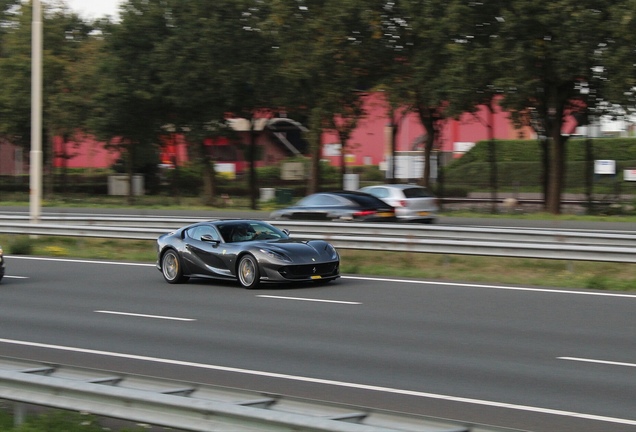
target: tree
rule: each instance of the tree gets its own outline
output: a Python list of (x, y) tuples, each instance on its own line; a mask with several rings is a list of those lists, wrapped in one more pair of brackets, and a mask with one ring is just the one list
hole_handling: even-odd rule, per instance
[[(311, 175), (308, 192), (312, 193), (319, 189), (321, 177), (320, 170), (323, 131), (338, 126), (346, 117), (349, 123), (361, 115), (360, 102), (365, 92), (374, 82), (378, 48), (382, 38), (378, 12), (384, 2), (359, 0), (327, 0), (293, 1), (277, 0), (271, 2), (272, 13), (268, 28), (275, 40), (280, 66), (279, 73), (286, 86), (282, 104), (291, 114), (293, 118), (307, 119), (312, 157)], [(343, 152), (346, 142), (342, 142)]]
[(503, 77), (496, 82), (507, 91), (502, 104), (511, 111), (520, 124), (526, 118), (530, 110), (535, 111), (538, 129), (545, 132), (547, 147), (546, 160), (549, 164), (545, 201), (547, 210), (555, 215), (561, 212), (561, 196), (564, 185), (566, 145), (569, 131), (564, 131), (564, 124), (569, 116), (581, 113), (587, 99), (581, 91), (582, 86), (595, 86), (598, 82), (594, 77), (594, 65), (603, 65), (602, 48), (609, 42), (610, 30), (610, 10), (615, 1), (609, 1), (602, 4), (592, 0), (532, 0), (515, 0), (502, 4), (501, 21), (501, 31), (497, 40), (497, 52), (506, 53), (500, 68)]
[[(88, 38), (91, 28), (67, 10), (45, 6), (43, 16), (43, 50), (43, 135), (45, 139), (44, 155), (48, 174), (52, 173), (52, 166), (54, 159), (52, 149), (52, 138), (57, 135), (68, 137), (81, 122), (80, 117), (84, 116), (87, 97), (84, 93), (78, 93), (71, 83), (76, 76), (73, 70), (82, 57), (81, 50), (83, 44)], [(31, 102), (30, 86), (31, 56), (31, 7), (25, 4), (18, 8), (15, 2), (4, 1), (0, 6), (11, 8), (13, 14), (5, 14), (6, 20), (1, 27), (2, 49), (0, 55), (0, 73), (3, 83), (0, 93), (0, 134), (16, 145), (28, 148), (31, 134), (30, 112)], [(53, 181), (46, 181), (47, 193), (52, 191)]]
[[(250, 0), (223, 0), (212, 2), (201, 0), (176, 0), (170, 3), (170, 21), (171, 35), (162, 43), (161, 50), (163, 68), (161, 72), (162, 92), (166, 97), (170, 108), (170, 121), (193, 142), (204, 172), (204, 203), (211, 204), (215, 201), (214, 161), (209, 146), (204, 145), (206, 138), (228, 134), (226, 118), (235, 115), (244, 116), (253, 120), (261, 108), (269, 108), (267, 103), (271, 90), (269, 76), (273, 67), (268, 50), (272, 46), (265, 41), (259, 25), (267, 11), (266, 3)], [(253, 141), (248, 148), (247, 154), (250, 161), (250, 188), (253, 208), (256, 208), (256, 174), (254, 168), (256, 143), (252, 132)]]
[[(496, 50), (494, 42), (498, 38), (500, 29), (500, 7), (498, 2), (468, 2), (457, 0), (451, 2), (449, 9), (451, 15), (450, 34), (454, 42), (449, 47), (451, 55), (447, 71), (449, 82), (448, 114), (457, 117), (465, 113), (471, 113), (488, 129), (491, 198), (492, 212), (496, 213), (498, 197), (497, 153), (494, 130), (494, 115), (498, 107), (503, 91), (494, 84), (500, 76), (499, 60), (507, 54)], [(482, 117), (479, 112), (480, 107), (486, 109), (486, 118)]]
[(431, 169), (430, 164), (432, 151), (439, 138), (439, 134), (446, 117), (449, 94), (449, 82), (446, 68), (450, 58), (450, 47), (453, 42), (450, 35), (450, 27), (454, 18), (449, 12), (449, 3), (445, 0), (404, 0), (386, 4), (389, 16), (385, 15), (387, 41), (386, 45), (393, 60), (393, 69), (385, 81), (387, 90), (391, 95), (391, 99), (403, 106), (411, 106), (426, 131), (426, 141), (424, 147), (424, 171), (420, 183), (424, 186), (429, 186)]
[(249, 165), (249, 193), (252, 209), (258, 209), (258, 182), (256, 169), (257, 147), (257, 139), (259, 135), (265, 133), (266, 127), (261, 130), (256, 130), (258, 123), (262, 124), (264, 119), (270, 119), (276, 115), (278, 110), (274, 102), (285, 83), (278, 79), (275, 53), (270, 36), (264, 29), (270, 13), (269, 3), (258, 0), (243, 0), (232, 2), (236, 8), (233, 24), (224, 35), (227, 52), (226, 59), (226, 66), (234, 71), (230, 80), (226, 83), (229, 112), (239, 117), (250, 119), (250, 141), (245, 152)]
[[(599, 94), (595, 87), (590, 93), (590, 99), (594, 99), (595, 107), (603, 106), (611, 109), (613, 116), (622, 113), (626, 116), (632, 115), (636, 110), (636, 55), (634, 48), (636, 41), (636, 0), (627, 0), (623, 2), (616, 2), (610, 10), (610, 18), (607, 26), (611, 29), (611, 37), (602, 50), (603, 63), (601, 67), (594, 68), (595, 78), (604, 85), (605, 94)], [(622, 110), (615, 109), (617, 104)]]
[[(70, 13), (65, 9), (58, 9), (49, 14), (46, 23), (48, 29), (46, 43), (48, 47), (47, 52), (55, 61), (48, 62), (46, 70), (47, 79), (49, 83), (47, 103), (44, 115), (44, 126), (50, 141), (56, 138), (61, 139), (62, 149), (57, 155), (51, 141), (51, 165), (58, 158), (62, 158), (61, 183), (62, 191), (66, 190), (66, 161), (72, 157), (68, 147), (87, 123), (89, 117), (92, 95), (96, 88), (95, 76), (96, 48), (100, 41), (90, 35), (94, 29), (75, 14)], [(46, 182), (51, 189), (54, 182)]]
[(104, 49), (97, 78), (99, 87), (94, 97), (94, 109), (91, 119), (88, 123), (89, 129), (99, 138), (118, 148), (123, 154), (130, 183), (128, 200), (133, 201), (133, 174), (137, 164), (148, 163), (155, 165), (157, 161), (137, 161), (143, 155), (150, 153), (166, 117), (166, 103), (161, 93), (160, 62), (157, 49), (170, 34), (169, 17), (163, 2), (139, 0), (129, 0), (121, 7), (121, 22), (115, 25), (106, 23), (102, 29), (104, 36)]
[[(30, 7), (21, 6), (13, 13), (8, 13), (7, 9), (3, 10), (2, 41), (0, 61), (0, 76), (2, 80), (2, 86), (0, 86), (0, 135), (6, 138), (13, 143), (28, 149), (30, 141), (30, 90), (31, 50), (31, 29), (30, 22), (31, 18)], [(10, 4), (4, 2), (3, 7), (10, 8)]]

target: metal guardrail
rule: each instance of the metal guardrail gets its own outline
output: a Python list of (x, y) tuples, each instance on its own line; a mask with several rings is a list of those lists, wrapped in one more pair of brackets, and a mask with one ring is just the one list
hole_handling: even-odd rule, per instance
[(29, 404), (74, 411), (81, 411), (104, 417), (113, 418), (191, 431), (219, 431), (268, 432), (415, 432), (513, 432), (509, 429), (464, 423), (450, 420), (356, 407), (208, 385), (196, 384), (142, 376), (117, 374), (113, 372), (25, 361), (11, 358), (0, 358), (0, 398), (16, 402), (16, 417), (23, 417), (24, 404)]
[[(636, 263), (636, 234), (620, 232), (594, 232), (563, 230), (469, 227), (458, 227), (404, 224), (331, 222), (271, 221), (274, 225), (289, 229), (293, 236), (311, 239), (326, 239), (338, 248), (366, 250), (511, 257), (570, 260)], [(200, 218), (185, 218), (181, 219), (150, 217), (141, 218), (123, 217), (104, 217), (94, 218), (78, 217), (50, 218), (37, 225), (17, 218), (1, 217), (0, 222), (0, 233), (152, 240), (164, 233), (190, 223), (205, 220)]]

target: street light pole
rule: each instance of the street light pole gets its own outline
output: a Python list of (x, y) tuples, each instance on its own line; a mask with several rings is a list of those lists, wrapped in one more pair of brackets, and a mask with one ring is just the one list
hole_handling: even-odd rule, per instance
[(31, 222), (35, 223), (39, 222), (41, 214), (42, 178), (42, 74), (42, 39), (43, 41), (41, 0), (32, 0), (32, 53), (31, 96), (31, 140), (30, 163), (30, 216)]

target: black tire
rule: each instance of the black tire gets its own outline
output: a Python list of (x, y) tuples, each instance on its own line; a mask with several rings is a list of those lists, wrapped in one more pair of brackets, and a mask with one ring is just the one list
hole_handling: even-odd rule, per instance
[(257, 260), (253, 256), (248, 254), (249, 255), (245, 255), (240, 259), (237, 270), (237, 274), (239, 282), (244, 288), (249, 289), (255, 289), (259, 285), (260, 279), (260, 273)]
[(176, 284), (186, 282), (189, 278), (183, 275), (183, 268), (182, 263), (176, 251), (172, 249), (170, 249), (164, 253), (162, 257), (161, 264), (162, 273), (166, 281), (171, 284)]

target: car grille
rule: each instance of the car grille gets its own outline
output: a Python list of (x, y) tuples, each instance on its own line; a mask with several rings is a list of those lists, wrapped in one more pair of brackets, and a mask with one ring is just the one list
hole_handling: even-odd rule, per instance
[(330, 263), (299, 265), (292, 265), (283, 267), (279, 269), (281, 275), (288, 279), (307, 279), (316, 276), (327, 277), (337, 275), (339, 272), (339, 262), (332, 262)]

